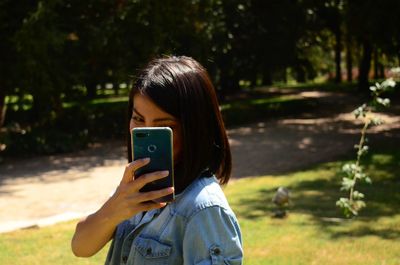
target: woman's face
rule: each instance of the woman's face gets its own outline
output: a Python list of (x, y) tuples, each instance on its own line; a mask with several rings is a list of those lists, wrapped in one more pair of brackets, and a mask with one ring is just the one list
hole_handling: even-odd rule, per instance
[(164, 111), (155, 104), (150, 98), (140, 94), (134, 94), (133, 105), (134, 106), (130, 122), (130, 132), (133, 128), (144, 127), (170, 127), (173, 131), (173, 140), (174, 162), (175, 164), (181, 160), (182, 148), (182, 130), (180, 122), (176, 118), (170, 114)]

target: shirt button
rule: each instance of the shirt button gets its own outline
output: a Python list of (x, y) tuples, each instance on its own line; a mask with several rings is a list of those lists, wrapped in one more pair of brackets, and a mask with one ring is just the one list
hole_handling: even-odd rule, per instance
[(221, 253), (221, 252), (220, 248), (215, 248), (214, 251), (215, 256), (216, 255), (220, 255)]
[(123, 256), (122, 259), (123, 263), (126, 263), (128, 259), (128, 257), (127, 256)]
[(146, 251), (147, 256), (148, 255), (151, 255), (152, 253), (152, 249), (150, 248), (149, 247)]

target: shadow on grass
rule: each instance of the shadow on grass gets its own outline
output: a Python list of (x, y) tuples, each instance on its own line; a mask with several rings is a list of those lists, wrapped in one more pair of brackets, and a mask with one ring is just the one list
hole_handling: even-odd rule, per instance
[(290, 115), (309, 112), (316, 108), (317, 103), (314, 99), (300, 98), (294, 98), (282, 96), (283, 97), (269, 98), (262, 98), (254, 100), (245, 100), (225, 104), (222, 108), (222, 113), (226, 126), (230, 127), (234, 126), (243, 125), (264, 119), (267, 117), (282, 117)]
[[(373, 181), (372, 185), (360, 183), (356, 189), (365, 194), (367, 207), (360, 211), (360, 216), (351, 220), (344, 219), (342, 214), (335, 204), (339, 197), (344, 197), (348, 194), (340, 191), (340, 185), (341, 175), (339, 171), (343, 163), (331, 163), (320, 166), (316, 169), (327, 169), (334, 172), (334, 177), (326, 178), (318, 178), (303, 181), (300, 179), (295, 181), (292, 185), (288, 186), (291, 191), (291, 204), (289, 208), (289, 214), (304, 214), (311, 217), (311, 224), (316, 225), (319, 229), (333, 238), (375, 236), (390, 240), (394, 240), (400, 237), (400, 228), (394, 220), (399, 215), (400, 195), (399, 191), (400, 189), (400, 151), (395, 150), (385, 152), (381, 151), (377, 154), (373, 155), (369, 155), (365, 158), (366, 172), (369, 173)], [(238, 207), (237, 212), (240, 217), (250, 220), (256, 220), (267, 216), (271, 216), (275, 206), (271, 203), (271, 199), (276, 191), (275, 187), (271, 189), (258, 189), (256, 194), (249, 198), (243, 198), (237, 203), (240, 205), (246, 205), (246, 207)], [(382, 218), (389, 218), (389, 225), (383, 224)], [(289, 179), (294, 176), (288, 176)]]
[(245, 198), (240, 200), (239, 205), (243, 205), (245, 206), (242, 210), (238, 209), (234, 211), (242, 218), (250, 220), (254, 220), (259, 218), (263, 218), (266, 216), (272, 216), (272, 212), (275, 208), (273, 204), (271, 203), (271, 199), (276, 190), (274, 189), (261, 189), (255, 194), (254, 199)]
[(335, 238), (352, 237), (357, 237), (374, 236), (389, 240), (395, 240), (397, 241), (400, 236), (400, 231), (395, 229), (388, 228), (384, 229), (377, 229), (373, 227), (373, 224), (369, 224), (353, 229), (351, 229), (347, 231), (337, 231), (331, 232), (332, 234), (332, 238), (337, 239)]

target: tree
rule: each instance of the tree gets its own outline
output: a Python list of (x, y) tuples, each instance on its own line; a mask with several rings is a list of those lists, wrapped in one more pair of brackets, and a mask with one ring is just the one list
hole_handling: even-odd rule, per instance
[(23, 4), (10, 0), (5, 0), (0, 3), (0, 39), (2, 40), (0, 43), (0, 128), (4, 125), (6, 114), (6, 106), (5, 102), (6, 96), (14, 92), (19, 79), (20, 80), (17, 57), (18, 53), (17, 46), (15, 42), (15, 35), (23, 25), (25, 16), (36, 6), (29, 2)]
[(400, 3), (395, 0), (389, 0), (377, 3), (376, 1), (369, 0), (365, 1), (357, 0), (347, 1), (348, 8), (346, 17), (348, 28), (348, 33), (354, 36), (355, 42), (362, 48), (362, 57), (360, 61), (358, 83), (359, 89), (365, 91), (369, 88), (369, 75), (371, 64), (372, 54), (374, 50), (378, 49), (388, 56), (392, 56), (398, 54), (400, 49), (398, 45), (400, 33), (397, 25), (400, 23), (400, 21), (397, 14), (400, 12)]
[(64, 45), (66, 41), (66, 34), (58, 29), (56, 21), (58, 15), (53, 9), (58, 1), (52, 2), (38, 2), (37, 6), (24, 19), (24, 23), (15, 36), (17, 51), (17, 57), (19, 61), (18, 70), (20, 80), (19, 85), (33, 96), (33, 105), (32, 112), (34, 120), (38, 121), (42, 121), (46, 119), (52, 111), (59, 112), (62, 110), (61, 101), (61, 94), (71, 84), (68, 71), (64, 65), (68, 59), (64, 55)]

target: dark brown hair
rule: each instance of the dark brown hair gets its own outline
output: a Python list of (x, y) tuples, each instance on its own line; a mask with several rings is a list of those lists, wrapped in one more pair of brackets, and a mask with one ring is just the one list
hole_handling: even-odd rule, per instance
[[(182, 127), (183, 139), (183, 148), (182, 161), (175, 172), (175, 182), (183, 189), (188, 185), (204, 171), (208, 171), (216, 175), (221, 184), (226, 184), (229, 180), (232, 166), (230, 149), (224, 125), (214, 87), (206, 70), (194, 59), (184, 56), (171, 56), (152, 60), (140, 73), (129, 94), (129, 115), (132, 115), (133, 107), (133, 97), (137, 92), (148, 97), (159, 107), (179, 120)], [(128, 160), (132, 161), (130, 138), (128, 136)]]

